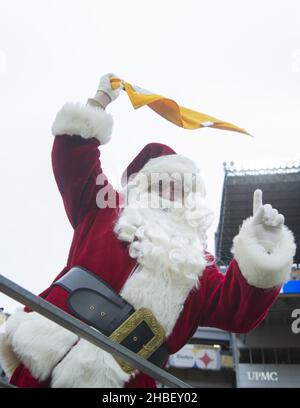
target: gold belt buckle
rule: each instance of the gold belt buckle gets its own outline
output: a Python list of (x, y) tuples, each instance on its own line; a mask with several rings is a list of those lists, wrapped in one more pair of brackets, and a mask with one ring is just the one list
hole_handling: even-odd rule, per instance
[[(125, 338), (129, 336), (132, 331), (142, 322), (146, 322), (152, 331), (154, 336), (149, 342), (142, 346), (142, 347), (137, 354), (143, 358), (148, 359), (163, 343), (165, 339), (165, 333), (163, 328), (158, 322), (153, 314), (149, 309), (145, 308), (141, 308), (135, 312), (114, 331), (109, 337), (112, 340), (120, 344)], [(130, 373), (135, 370), (134, 368), (120, 358), (115, 356), (115, 358), (121, 367), (125, 372)]]

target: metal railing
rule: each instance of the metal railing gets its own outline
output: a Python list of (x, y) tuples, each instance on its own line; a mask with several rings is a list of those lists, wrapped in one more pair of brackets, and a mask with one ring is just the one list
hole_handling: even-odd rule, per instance
[(14, 386), (15, 385), (10, 384), (5, 380), (0, 379), (0, 388), (18, 388)]
[(114, 342), (98, 331), (82, 322), (41, 298), (33, 294), (2, 275), (0, 275), (0, 291), (17, 301), (29, 307), (33, 310), (63, 327), (107, 352), (120, 357), (132, 366), (142, 372), (150, 376), (159, 382), (170, 387), (185, 388), (193, 388), (169, 373), (153, 364), (131, 351), (120, 344)]

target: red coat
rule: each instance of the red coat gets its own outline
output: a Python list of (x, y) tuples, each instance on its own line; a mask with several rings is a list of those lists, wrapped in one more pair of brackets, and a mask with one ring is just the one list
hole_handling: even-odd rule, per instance
[[(116, 290), (120, 291), (136, 263), (135, 259), (129, 257), (127, 244), (119, 240), (113, 231), (113, 227), (118, 215), (118, 209), (105, 208), (100, 210), (96, 204), (96, 196), (100, 187), (96, 185), (96, 177), (102, 172), (99, 159), (99, 142), (96, 138), (84, 139), (79, 136), (73, 136), (63, 135), (55, 138), (52, 154), (53, 167), (56, 180), (62, 196), (67, 215), (74, 229), (74, 235), (68, 258), (67, 264), (56, 279), (60, 277), (75, 265), (80, 265), (97, 274)], [(233, 332), (247, 332), (255, 327), (264, 317), (279, 293), (280, 288), (267, 289), (260, 289), (249, 285), (239, 270), (237, 262), (233, 259), (229, 266), (226, 274), (221, 274), (215, 264), (206, 268), (200, 279), (199, 289), (191, 291), (184, 304), (184, 308), (177, 321), (172, 333), (166, 340), (166, 344), (171, 354), (175, 353), (185, 345), (199, 326), (205, 326), (214, 327)], [(60, 287), (52, 285), (39, 296), (71, 314), (67, 304), (67, 292)], [(49, 382), (39, 383), (22, 364), (15, 371), (11, 379), (11, 383), (20, 387), (33, 387), (47, 386)], [(141, 372), (126, 386), (131, 387), (151, 387), (155, 386), (154, 380)], [(29, 312), (28, 308), (24, 309)]]

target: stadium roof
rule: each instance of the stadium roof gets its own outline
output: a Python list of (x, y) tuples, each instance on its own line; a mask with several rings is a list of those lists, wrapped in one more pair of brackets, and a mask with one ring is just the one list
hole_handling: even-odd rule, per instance
[(253, 195), (255, 189), (260, 188), (263, 192), (263, 203), (269, 203), (281, 213), (285, 216), (285, 223), (294, 233), (297, 245), (297, 250), (294, 262), (299, 265), (300, 261), (300, 163), (295, 163), (281, 167), (264, 169), (238, 169), (232, 161), (230, 164), (224, 163), (224, 168), (225, 174), (223, 188), (221, 207), (218, 229), (215, 235), (216, 251), (216, 259), (220, 265), (227, 265), (232, 258), (231, 250), (233, 237), (239, 232), (239, 227), (244, 219), (252, 215)]

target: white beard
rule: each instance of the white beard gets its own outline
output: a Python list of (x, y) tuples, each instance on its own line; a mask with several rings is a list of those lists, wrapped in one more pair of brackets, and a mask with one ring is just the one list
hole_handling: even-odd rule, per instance
[[(190, 194), (183, 208), (166, 208), (171, 203), (152, 194), (146, 193), (141, 196), (139, 203), (130, 203), (125, 207), (116, 224), (115, 231), (119, 239), (129, 243), (129, 253), (132, 258), (136, 258), (140, 266), (129, 278), (121, 291), (121, 295), (137, 309), (145, 307), (151, 310), (165, 331), (166, 337), (170, 335), (177, 320), (183, 308), (184, 303), (190, 291), (199, 286), (199, 278), (207, 265), (204, 253), (206, 246), (206, 232), (212, 220), (212, 213), (206, 205), (204, 200), (198, 195)], [(145, 204), (149, 199), (158, 201), (163, 208), (148, 208)]]

